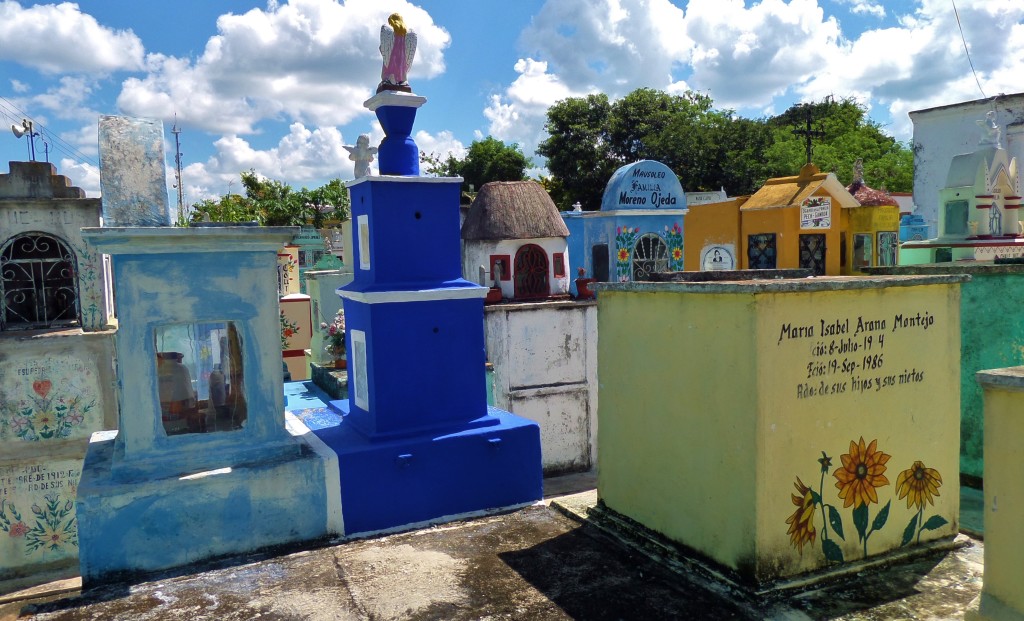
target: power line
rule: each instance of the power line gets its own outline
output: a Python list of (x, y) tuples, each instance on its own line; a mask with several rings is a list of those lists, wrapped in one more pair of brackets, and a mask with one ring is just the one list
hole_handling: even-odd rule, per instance
[[(86, 163), (98, 168), (99, 164), (97, 160), (88, 156), (71, 144), (64, 140), (44, 126), (35, 121), (35, 126), (42, 137), (46, 140), (56, 149), (71, 159), (82, 163)], [(0, 114), (16, 123), (22, 118), (33, 118), (28, 113), (22, 110), (15, 104), (0, 94)]]
[(975, 78), (978, 87), (983, 99), (987, 99), (982, 87), (969, 52), (969, 50), (963, 30), (957, 8), (955, 4), (955, 0), (951, 0), (951, 1), (959, 30), (966, 54), (968, 60), (973, 74)]

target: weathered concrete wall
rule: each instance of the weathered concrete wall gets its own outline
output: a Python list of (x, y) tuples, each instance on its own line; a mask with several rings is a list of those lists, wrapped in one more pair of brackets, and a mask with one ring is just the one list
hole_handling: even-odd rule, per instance
[(106, 305), (104, 301), (105, 281), (103, 262), (99, 253), (85, 242), (80, 231), (81, 227), (99, 226), (101, 207), (99, 199), (87, 199), (79, 188), (70, 186), (68, 178), (57, 174), (52, 165), (39, 162), (11, 162), (11, 174), (0, 175), (0, 248), (19, 235), (32, 232), (40, 232), (54, 237), (65, 243), (73, 254), (77, 274), (79, 313), (83, 330), (102, 330), (107, 324)]
[(956, 155), (973, 152), (977, 149), (981, 130), (977, 124), (977, 120), (983, 120), (988, 111), (995, 110), (997, 114), (996, 122), (1002, 130), (1002, 146), (1020, 162), (1024, 162), (1024, 93), (997, 97), (993, 100), (979, 100), (909, 112), (913, 127), (914, 173), (913, 198), (916, 213), (923, 216), (929, 227), (931, 238), (937, 235), (937, 220), (939, 212), (939, 191), (945, 187), (950, 164)]
[(121, 116), (101, 116), (99, 120), (99, 153), (101, 169), (101, 186), (105, 226), (169, 226), (172, 219), (168, 207), (163, 130), (162, 121)]
[(543, 302), (527, 304), (502, 304), (485, 307), (485, 334), (488, 357), (494, 366), (494, 405), (538, 422), (541, 430), (543, 468), (546, 474), (589, 469), (596, 461), (597, 367), (597, 306), (592, 302)]
[[(118, 400), (122, 405), (116, 434), (105, 432), (92, 435), (76, 497), (80, 528), (80, 560), (83, 579), (88, 585), (122, 572), (141, 572), (183, 565), (221, 554), (243, 553), (271, 545), (326, 536), (329, 527), (324, 457), (285, 428), (275, 268), (275, 249), (296, 233), (293, 227), (228, 227), (218, 228), (127, 227), (86, 229), (82, 234), (104, 252), (113, 255), (114, 277), (118, 297), (117, 368)], [(166, 401), (196, 401), (205, 395), (186, 383), (187, 397), (161, 400), (161, 354), (175, 330), (183, 332), (190, 344), (187, 355), (195, 361), (227, 360), (228, 406), (245, 417), (226, 429), (201, 425), (171, 432)], [(236, 345), (228, 345), (227, 357), (219, 355), (194, 326), (220, 322)], [(197, 363), (197, 383), (213, 377), (200, 372)]]
[(181, 566), (218, 555), (243, 553), (279, 544), (316, 539), (328, 535), (328, 508), (324, 459), (296, 437), (302, 453), (292, 458), (258, 461), (212, 470), (194, 476), (120, 480), (110, 472), (115, 446), (110, 433), (95, 434), (84, 467), (86, 474), (78, 491), (78, 511), (81, 518), (82, 546), (80, 564), (84, 584), (94, 584), (121, 572), (140, 573)]
[(113, 332), (83, 332), (73, 329), (60, 331), (0, 333), (0, 581), (31, 581), (31, 577), (52, 568), (78, 565), (78, 531), (74, 501), (89, 437), (93, 432), (117, 426)]

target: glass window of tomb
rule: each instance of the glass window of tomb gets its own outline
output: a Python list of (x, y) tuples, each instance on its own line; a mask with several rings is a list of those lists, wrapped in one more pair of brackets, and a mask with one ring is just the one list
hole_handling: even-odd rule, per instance
[(163, 429), (168, 436), (175, 435), (239, 430), (245, 422), (247, 414), (245, 401), (242, 353), (240, 334), (233, 322), (211, 322), (174, 324), (157, 327), (154, 332), (159, 399)]

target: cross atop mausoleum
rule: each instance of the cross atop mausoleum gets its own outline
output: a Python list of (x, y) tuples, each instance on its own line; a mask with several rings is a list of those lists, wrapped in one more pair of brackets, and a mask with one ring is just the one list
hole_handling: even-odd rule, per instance
[(805, 128), (792, 130), (793, 134), (805, 137), (806, 159), (806, 163), (810, 164), (812, 160), (811, 154), (812, 152), (812, 138), (817, 137), (825, 137), (825, 132), (812, 129), (813, 111), (811, 104), (802, 104), (805, 117)]

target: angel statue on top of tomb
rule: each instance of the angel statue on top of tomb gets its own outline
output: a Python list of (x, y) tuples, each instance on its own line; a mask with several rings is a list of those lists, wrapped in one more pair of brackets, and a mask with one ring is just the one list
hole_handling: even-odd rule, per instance
[(1001, 131), (996, 122), (996, 111), (988, 111), (985, 120), (976, 120), (976, 122), (982, 129), (982, 134), (979, 140), (979, 145), (993, 145), (996, 149), (1001, 148), (1000, 141)]
[(355, 145), (342, 145), (349, 153), (349, 159), (355, 162), (354, 169), (354, 179), (370, 176), (370, 164), (374, 159), (374, 155), (378, 153), (378, 148), (369, 145), (369, 134), (363, 134), (358, 137)]
[(388, 18), (388, 23), (381, 26), (380, 35), (380, 50), (383, 60), (381, 76), (381, 81), (377, 89), (378, 93), (385, 90), (412, 92), (407, 80), (408, 71), (412, 64), (417, 46), (417, 35), (412, 31), (407, 29), (400, 14), (392, 13)]

